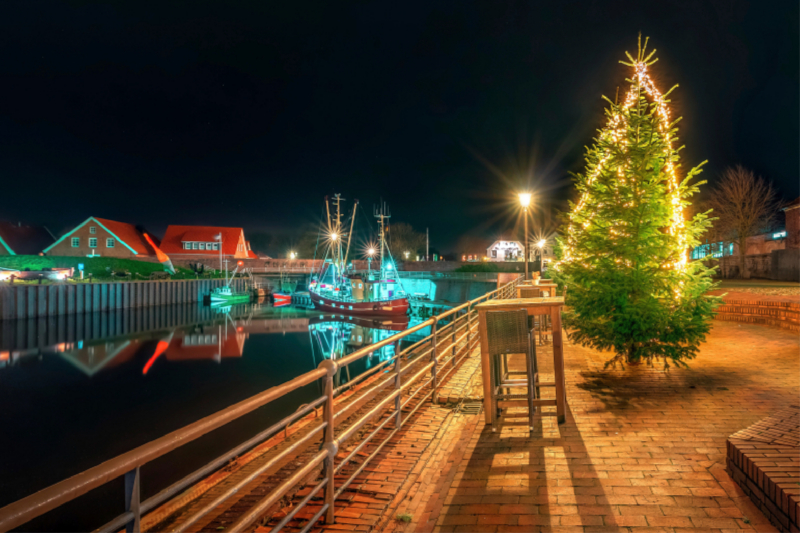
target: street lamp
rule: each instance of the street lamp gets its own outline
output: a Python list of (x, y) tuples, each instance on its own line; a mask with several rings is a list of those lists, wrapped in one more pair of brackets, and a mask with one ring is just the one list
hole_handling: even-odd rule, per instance
[(408, 260), (410, 252), (409, 251), (405, 251), (404, 254), (406, 260)]
[(532, 195), (529, 193), (519, 193), (519, 200), (523, 209), (524, 225), (524, 242), (523, 249), (525, 256), (525, 280), (529, 278), (528, 267), (529, 254), (528, 247), (528, 227), (527, 223), (528, 215), (528, 208), (530, 204)]
[(369, 248), (367, 254), (368, 252), (368, 273), (371, 273), (371, 260), (375, 253), (375, 249), (373, 248)]
[(292, 251), (289, 255), (290, 259), (293, 260), (296, 258), (296, 253)]

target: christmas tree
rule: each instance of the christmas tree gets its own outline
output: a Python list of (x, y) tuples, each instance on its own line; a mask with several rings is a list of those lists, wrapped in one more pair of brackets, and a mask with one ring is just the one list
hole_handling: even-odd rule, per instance
[(568, 287), (567, 307), (563, 318), (571, 338), (582, 345), (615, 352), (609, 363), (662, 360), (666, 368), (671, 363), (681, 365), (695, 356), (710, 327), (710, 321), (719, 299), (703, 295), (713, 286), (712, 271), (700, 262), (688, 261), (689, 252), (710, 225), (708, 212), (695, 215), (691, 220), (684, 220), (684, 210), (704, 182), (695, 181), (703, 162), (680, 178), (679, 148), (675, 147), (678, 120), (670, 119), (668, 93), (661, 95), (647, 71), (656, 62), (654, 50), (646, 55), (647, 39), (643, 47), (640, 35), (638, 55), (620, 62), (633, 68), (629, 91), (622, 102), (612, 102), (608, 97), (607, 122), (586, 152), (586, 167), (583, 173), (573, 175), (579, 195), (578, 203), (571, 203), (568, 229), (562, 240), (562, 257), (556, 268), (558, 281)]

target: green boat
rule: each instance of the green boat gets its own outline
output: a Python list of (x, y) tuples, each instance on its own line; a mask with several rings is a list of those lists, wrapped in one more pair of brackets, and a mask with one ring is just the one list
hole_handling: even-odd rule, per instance
[(237, 266), (228, 280), (227, 269), (227, 263), (225, 274), (226, 283), (224, 286), (213, 289), (210, 295), (210, 301), (212, 305), (217, 304), (223, 304), (248, 303), (251, 299), (251, 295), (250, 291), (245, 291), (241, 292), (232, 290), (230, 286), (240, 265), (237, 264)]

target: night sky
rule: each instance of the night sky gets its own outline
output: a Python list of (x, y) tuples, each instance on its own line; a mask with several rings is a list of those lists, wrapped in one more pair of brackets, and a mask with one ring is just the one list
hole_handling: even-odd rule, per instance
[(59, 233), (92, 215), (144, 225), (158, 235), (171, 223), (243, 226), (248, 233), (263, 231), (292, 235), (319, 218), (324, 196), (337, 192), (370, 210), (381, 197), (389, 202), (395, 222), (405, 221), (422, 231), (430, 227), (432, 244), (442, 250), (455, 250), (462, 235), (492, 238), (514, 229), (513, 191), (528, 186), (535, 192), (537, 209), (544, 220), (570, 196), (569, 172), (582, 169), (582, 152), (604, 120), (602, 96), (625, 92), (628, 69), (618, 63), (626, 50), (635, 53), (638, 32), (648, 36), (660, 59), (652, 71), (662, 92), (677, 83), (672, 112), (682, 116), (683, 169), (709, 159), (704, 175), (711, 183), (724, 167), (739, 163), (774, 181), (785, 199), (797, 197), (800, 136), (798, 1), (722, 1), (453, 2), (115, 2), (6, 0), (0, 4), (0, 38), (3, 52), (0, 115), (0, 219), (45, 225)]

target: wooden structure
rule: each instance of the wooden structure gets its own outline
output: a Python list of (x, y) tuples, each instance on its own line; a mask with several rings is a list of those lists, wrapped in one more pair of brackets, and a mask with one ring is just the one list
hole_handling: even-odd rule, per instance
[[(491, 360), (489, 353), (486, 312), (491, 311), (526, 309), (529, 316), (548, 315), (552, 324), (554, 368), (555, 383), (539, 383), (539, 387), (553, 386), (555, 390), (555, 400), (536, 400), (538, 405), (555, 405), (558, 422), (565, 422), (566, 402), (566, 394), (561, 323), (561, 311), (565, 300), (561, 297), (551, 297), (549, 298), (534, 298), (495, 300), (484, 302), (475, 306), (479, 316), (479, 332), (481, 351), (481, 366), (483, 378), (484, 402), (484, 412), (486, 425), (492, 423), (492, 403), (493, 389), (491, 381), (487, 376), (491, 376)], [(508, 400), (505, 405), (524, 405), (525, 401), (515, 401)], [(501, 401), (500, 407), (504, 406)]]

